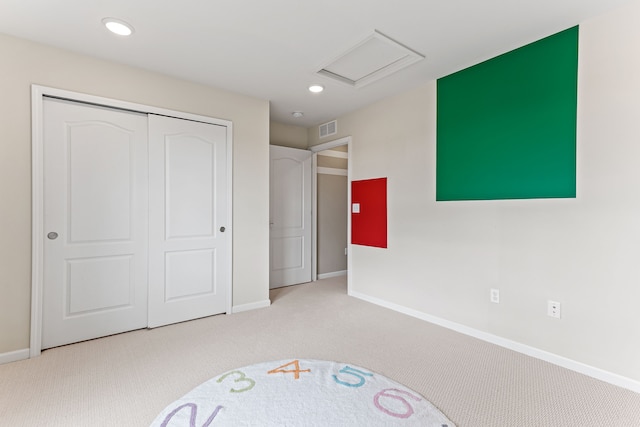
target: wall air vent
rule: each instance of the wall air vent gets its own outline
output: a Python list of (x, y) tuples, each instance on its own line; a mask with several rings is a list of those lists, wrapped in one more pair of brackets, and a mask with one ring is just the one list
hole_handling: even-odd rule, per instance
[(424, 59), (424, 56), (393, 40), (375, 30), (374, 33), (353, 47), (347, 50), (320, 69), (317, 73), (357, 88), (367, 85), (405, 68), (414, 63)]
[(337, 120), (333, 120), (333, 121), (322, 124), (319, 127), (319, 137), (322, 138), (327, 137), (333, 135), (337, 133)]

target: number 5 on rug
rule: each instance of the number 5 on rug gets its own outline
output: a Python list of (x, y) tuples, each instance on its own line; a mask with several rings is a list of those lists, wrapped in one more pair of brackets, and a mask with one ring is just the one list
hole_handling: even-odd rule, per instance
[(355, 383), (351, 383), (344, 381), (340, 380), (336, 375), (332, 375), (335, 382), (341, 385), (349, 387), (356, 387), (354, 388), (360, 387), (365, 384), (365, 376), (373, 377), (372, 373), (361, 371), (348, 366), (346, 366), (338, 372), (349, 375), (352, 375), (359, 379), (359, 382)]

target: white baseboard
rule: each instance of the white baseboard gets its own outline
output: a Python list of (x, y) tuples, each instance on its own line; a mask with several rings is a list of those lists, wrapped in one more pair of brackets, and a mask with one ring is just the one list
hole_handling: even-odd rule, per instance
[(271, 301), (267, 299), (268, 300), (260, 301), (252, 303), (233, 306), (232, 311), (232, 313), (237, 313), (263, 308), (269, 307), (271, 305)]
[(347, 275), (347, 270), (341, 270), (343, 271), (338, 271), (327, 273), (318, 274), (317, 277), (319, 280), (324, 279), (341, 276)]
[(17, 361), (24, 360), (29, 358), (29, 348), (23, 349), (5, 353), (0, 353), (0, 364), (3, 364)]
[(350, 291), (349, 295), (362, 300), (408, 315), (455, 331), (520, 353), (542, 360), (591, 377), (635, 392), (640, 394), (640, 382), (620, 375), (557, 355), (543, 350), (510, 340), (463, 325), (396, 304), (392, 303), (354, 291)]

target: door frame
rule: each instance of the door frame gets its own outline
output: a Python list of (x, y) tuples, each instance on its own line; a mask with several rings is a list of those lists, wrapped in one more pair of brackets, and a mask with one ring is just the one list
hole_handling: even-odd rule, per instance
[(351, 294), (352, 274), (352, 263), (351, 224), (351, 192), (352, 170), (352, 136), (348, 136), (309, 147), (313, 153), (312, 162), (312, 261), (312, 281), (318, 280), (317, 275), (317, 244), (318, 232), (317, 209), (318, 211), (317, 200), (318, 190), (317, 185), (318, 181), (317, 176), (317, 153), (326, 150), (345, 145), (347, 146), (347, 243), (347, 293)]
[(50, 97), (141, 113), (162, 115), (182, 119), (224, 126), (227, 128), (227, 209), (228, 223), (227, 230), (231, 235), (227, 242), (227, 249), (229, 256), (228, 270), (229, 284), (227, 300), (227, 313), (232, 314), (233, 274), (233, 196), (232, 192), (233, 184), (233, 125), (231, 121), (172, 110), (87, 94), (38, 85), (31, 85), (32, 176), (32, 246), (31, 317), (29, 358), (41, 355), (42, 343), (42, 330), (44, 250), (44, 164), (43, 103), (44, 97)]

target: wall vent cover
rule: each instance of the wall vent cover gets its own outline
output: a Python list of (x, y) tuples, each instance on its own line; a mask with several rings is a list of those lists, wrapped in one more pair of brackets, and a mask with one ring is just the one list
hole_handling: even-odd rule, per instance
[(335, 58), (320, 69), (317, 73), (354, 87), (359, 88), (379, 80), (408, 66), (423, 59), (424, 56), (405, 46), (395, 41), (375, 30), (373, 34)]
[(322, 124), (319, 127), (319, 137), (322, 138), (327, 137), (333, 135), (337, 133), (337, 120), (333, 120), (333, 121)]

